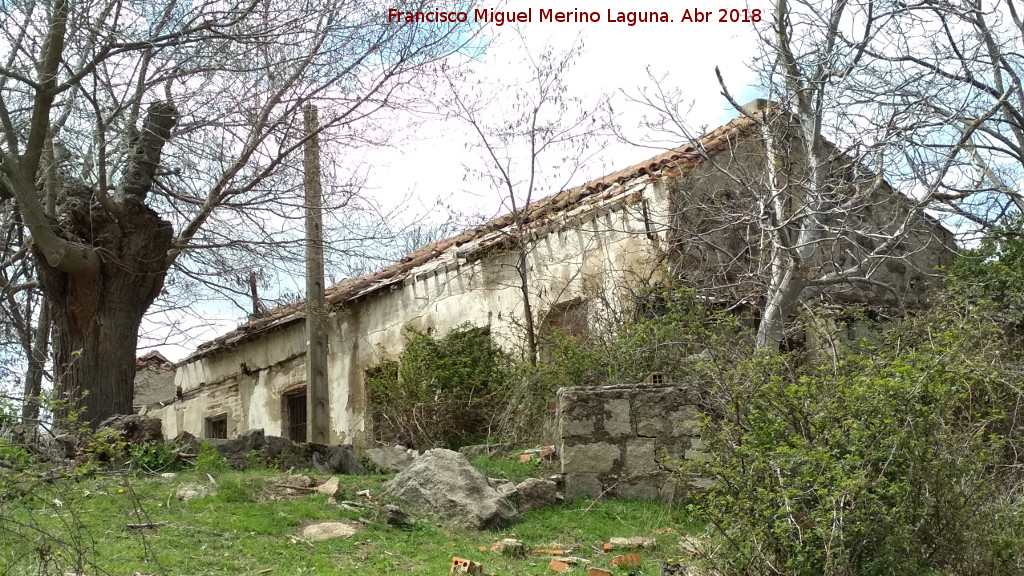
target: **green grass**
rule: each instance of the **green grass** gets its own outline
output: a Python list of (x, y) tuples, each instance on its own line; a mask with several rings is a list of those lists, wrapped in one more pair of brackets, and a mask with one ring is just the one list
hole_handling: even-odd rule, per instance
[(537, 477), (557, 473), (559, 468), (556, 464), (535, 459), (525, 462), (518, 462), (518, 455), (521, 451), (513, 450), (511, 456), (493, 459), (485, 455), (476, 456), (472, 461), (473, 465), (490, 478), (498, 478), (518, 482), (531, 477)]
[[(139, 572), (162, 575), (257, 574), (446, 574), (454, 555), (480, 562), (490, 574), (550, 574), (548, 557), (507, 558), (478, 548), (510, 535), (523, 541), (527, 548), (548, 548), (555, 542), (575, 549), (571, 555), (592, 559), (593, 565), (606, 567), (612, 555), (601, 552), (601, 543), (614, 536), (644, 536), (657, 539), (657, 547), (643, 551), (645, 574), (657, 574), (662, 559), (677, 555), (680, 534), (701, 529), (683, 510), (649, 502), (611, 501), (579, 501), (526, 513), (518, 523), (502, 531), (481, 532), (450, 528), (423, 517), (407, 528), (392, 528), (378, 519), (375, 504), (353, 512), (328, 503), (326, 496), (311, 494), (283, 500), (268, 500), (268, 491), (287, 478), (278, 472), (215, 472), (217, 494), (183, 503), (172, 496), (181, 483), (207, 483), (206, 474), (189, 472), (168, 480), (157, 477), (93, 479), (78, 483), (59, 484), (21, 501), (0, 503), (0, 516), (6, 523), (0, 530), (0, 575), (37, 574), (46, 562), (54, 574), (74, 564), (75, 549), (83, 548), (97, 565), (86, 572), (130, 575)], [(340, 519), (361, 520), (366, 528), (351, 538), (309, 543), (298, 535), (308, 522)], [(386, 477), (341, 477), (346, 499), (359, 501), (358, 490), (369, 489), (375, 496)], [(154, 530), (127, 530), (126, 523), (168, 522)], [(673, 527), (680, 533), (657, 534), (658, 529)], [(585, 570), (576, 567), (571, 573), (585, 574)], [(11, 519), (26, 525), (20, 529)]]

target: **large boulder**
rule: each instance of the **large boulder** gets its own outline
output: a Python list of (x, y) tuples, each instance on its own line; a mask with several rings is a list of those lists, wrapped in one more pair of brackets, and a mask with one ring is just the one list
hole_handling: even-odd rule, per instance
[(213, 439), (207, 439), (206, 442), (214, 446), (222, 458), (224, 458), (232, 468), (241, 470), (247, 468), (250, 452), (258, 452), (266, 445), (266, 437), (263, 429), (252, 429), (229, 440)]
[(407, 449), (401, 446), (385, 446), (366, 450), (366, 455), (376, 470), (381, 473), (390, 473), (403, 471), (411, 465), (415, 459), (412, 453)]
[(194, 455), (198, 453), (201, 447), (202, 441), (192, 434), (186, 431), (182, 431), (174, 438), (173, 443), (182, 453)]
[(351, 445), (332, 445), (328, 446), (312, 444), (312, 460), (316, 468), (326, 473), (352, 475), (365, 475), (369, 473), (359, 459)]
[(408, 509), (432, 515), (452, 524), (477, 529), (500, 528), (518, 519), (518, 513), (510, 501), (491, 487), (486, 476), (475, 468), (464, 455), (446, 449), (435, 449), (426, 452), (414, 460), (412, 464), (385, 485), (382, 493), (395, 499)]
[(162, 423), (160, 419), (138, 414), (128, 414), (126, 415), (116, 415), (106, 419), (100, 423), (99, 429), (110, 428), (122, 439), (126, 442), (134, 444), (142, 444), (163, 441), (162, 428)]
[(531, 510), (547, 507), (553, 505), (557, 502), (557, 484), (553, 481), (547, 479), (535, 478), (529, 478), (514, 487), (521, 499), (520, 510), (524, 512)]

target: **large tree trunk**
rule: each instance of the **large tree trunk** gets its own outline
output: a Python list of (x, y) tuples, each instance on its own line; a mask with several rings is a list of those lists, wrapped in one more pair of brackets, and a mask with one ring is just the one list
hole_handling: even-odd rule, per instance
[(785, 335), (786, 322), (796, 311), (800, 300), (800, 296), (806, 285), (799, 272), (797, 263), (784, 266), (780, 266), (774, 271), (772, 282), (767, 295), (761, 320), (755, 338), (755, 349), (761, 349), (778, 350)]
[(69, 274), (48, 266), (44, 258), (39, 258), (42, 288), (47, 297), (52, 324), (55, 388), (60, 399), (67, 402), (67, 408), (57, 411), (60, 417), (75, 408), (83, 410), (80, 419), (94, 426), (109, 416), (132, 412), (136, 351), (138, 329), (145, 312), (162, 289), (167, 270), (167, 255), (172, 239), (171, 225), (138, 200), (128, 197), (117, 203), (121, 210), (117, 218), (111, 217), (96, 203), (85, 201), (60, 217), (60, 227), (64, 234), (88, 241), (100, 249), (102, 261), (98, 269), (82, 274)]

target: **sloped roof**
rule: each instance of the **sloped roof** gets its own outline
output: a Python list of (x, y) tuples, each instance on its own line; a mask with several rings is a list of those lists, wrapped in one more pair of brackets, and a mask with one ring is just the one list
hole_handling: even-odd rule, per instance
[[(707, 154), (724, 150), (736, 144), (737, 140), (748, 135), (756, 125), (752, 119), (741, 116), (700, 138), (636, 164), (575, 187), (532, 202), (525, 207), (525, 227), (532, 231), (550, 227), (553, 220), (584, 214), (624, 199), (653, 180), (677, 175), (700, 164)], [(515, 214), (508, 213), (457, 235), (430, 243), (412, 252), (397, 262), (371, 274), (342, 281), (327, 288), (325, 294), (328, 306), (335, 306), (367, 295), (404, 280), (411, 275), (442, 267), (489, 248), (502, 248), (514, 235), (510, 229), (515, 223)], [(304, 320), (304, 301), (300, 300), (273, 308), (261, 317), (240, 325), (234, 330), (199, 346), (196, 352), (183, 360), (184, 364), (225, 348), (231, 348), (256, 336)]]
[(152, 350), (136, 358), (136, 370), (139, 371), (146, 369), (157, 370), (168, 370), (173, 369), (173, 363), (171, 362), (158, 351)]

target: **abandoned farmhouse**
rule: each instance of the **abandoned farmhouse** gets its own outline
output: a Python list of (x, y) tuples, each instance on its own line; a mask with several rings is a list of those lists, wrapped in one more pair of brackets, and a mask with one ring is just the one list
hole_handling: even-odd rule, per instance
[[(329, 311), (328, 362), (330, 443), (366, 444), (370, 430), (364, 370), (401, 351), (406, 327), (441, 335), (462, 324), (489, 327), (492, 338), (508, 349), (523, 349), (523, 296), (518, 270), (520, 237), (525, 242), (531, 304), (538, 332), (555, 327), (567, 331), (593, 329), (627, 311), (637, 290), (669, 274), (698, 283), (724, 279), (722, 285), (749, 287), (730, 292), (729, 298), (755, 303), (760, 295), (742, 262), (759, 258), (748, 226), (714, 221), (686, 203), (695, 197), (711, 195), (728, 204), (733, 181), (722, 175), (721, 164), (741, 168), (764, 163), (764, 145), (756, 122), (744, 115), (695, 141), (587, 183), (530, 203), (517, 217), (508, 214), (453, 237), (428, 244), (378, 272), (341, 282), (325, 290)], [(306, 439), (305, 321), (302, 302), (278, 307), (203, 345), (174, 368), (172, 386), (168, 370), (162, 399), (148, 390), (144, 403), (149, 415), (162, 419), (165, 438), (188, 432), (199, 437), (228, 437), (260, 427), (268, 434)], [(873, 269), (871, 284), (838, 287), (827, 295), (838, 304), (914, 305), (935, 267), (947, 261), (953, 239), (938, 223), (921, 215), (901, 245), (901, 256)], [(860, 214), (858, 226), (869, 232), (894, 222), (908, 200), (886, 187), (870, 213)], [(859, 254), (838, 244), (819, 253), (821, 267), (847, 265)], [(681, 227), (692, 237), (679, 238)]]

